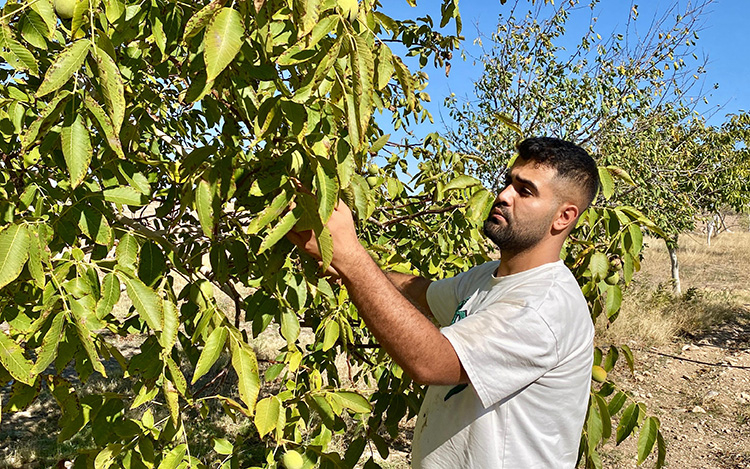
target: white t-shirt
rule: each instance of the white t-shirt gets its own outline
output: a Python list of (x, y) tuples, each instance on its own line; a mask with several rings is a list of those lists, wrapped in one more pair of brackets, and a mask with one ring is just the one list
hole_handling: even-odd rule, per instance
[(594, 330), (586, 302), (574, 277), (562, 261), (546, 264), (530, 270), (503, 277), (494, 277), (499, 261), (484, 263), (455, 277), (431, 283), (427, 293), (427, 300), (436, 318), (443, 327), (440, 332), (451, 342), (472, 384), (456, 386), (430, 386), (418, 416), (414, 437), (412, 463), (415, 468), (476, 469), (527, 469), (574, 468), (590, 390)]

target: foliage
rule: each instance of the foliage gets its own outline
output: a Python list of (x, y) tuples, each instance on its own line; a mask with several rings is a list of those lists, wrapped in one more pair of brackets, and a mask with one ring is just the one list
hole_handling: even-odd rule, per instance
[[(476, 169), (484, 181), (492, 185), (497, 174), (503, 170), (520, 135), (549, 135), (588, 145), (598, 155), (599, 138), (606, 138), (611, 126), (630, 123), (660, 103), (678, 102), (689, 93), (704, 72), (703, 62), (698, 61), (695, 48), (701, 16), (709, 2), (703, 1), (688, 5), (680, 12), (676, 4), (663, 14), (654, 18), (646, 31), (639, 31), (639, 15), (637, 5), (633, 5), (623, 31), (615, 31), (610, 35), (598, 33), (597, 16), (598, 1), (583, 5), (575, 1), (562, 3), (551, 11), (549, 7), (540, 5), (536, 8), (525, 12), (525, 3), (519, 2), (506, 14), (500, 14), (496, 33), (477, 39), (483, 51), (479, 59), (485, 69), (475, 85), (476, 100), (463, 103), (454, 95), (448, 99), (452, 119), (458, 124), (448, 132), (451, 139), (462, 151), (486, 156), (485, 164)], [(570, 17), (585, 21), (590, 14), (588, 27), (578, 42), (571, 38), (565, 28)], [(575, 44), (570, 51), (562, 44)]]
[[(386, 42), (405, 44), (409, 54), (442, 67), (461, 37), (457, 1), (443, 1), (441, 27), (454, 20), (457, 35), (445, 35), (432, 28), (432, 18), (402, 21), (385, 16), (378, 1), (351, 2), (284, 0), (194, 3), (76, 0), (70, 20), (57, 18), (51, 0), (34, 0), (27, 3), (6, 2), (2, 11), (2, 57), (0, 95), (0, 320), (9, 327), (0, 334), (1, 383), (13, 383), (3, 411), (24, 410), (42, 391), (51, 393), (61, 409), (59, 442), (84, 433), (93, 436), (75, 459), (76, 467), (238, 467), (273, 467), (303, 458), (303, 466), (348, 467), (371, 457), (373, 445), (385, 457), (389, 449), (378, 430), (396, 432), (401, 417), (417, 413), (421, 392), (374, 344), (342, 289), (318, 278), (318, 266), (300, 258), (283, 236), (295, 225), (314, 229), (326, 262), (330, 261), (332, 239), (324, 225), (340, 197), (354, 209), (365, 241), (385, 267), (442, 275), (459, 272), (485, 255), (473, 226), (484, 217), (492, 197), (475, 179), (464, 176), (470, 157), (447, 151), (435, 135), (422, 146), (392, 153), (382, 150), (388, 139), (373, 122), (373, 112), (390, 113), (396, 126), (424, 119), (425, 74), (409, 70)], [(249, 428), (235, 440), (202, 441), (192, 418), (219, 410)], [(112, 372), (113, 361), (128, 385), (126, 392), (80, 395), (77, 382)], [(286, 344), (274, 360), (260, 364), (251, 343), (266, 330), (278, 330)], [(408, 184), (397, 179), (411, 153), (423, 161), (420, 171)], [(117, 347), (119, 337), (138, 335), (144, 340), (134, 356), (124, 356)], [(228, 373), (234, 375), (236, 393), (220, 395), (212, 384)], [(328, 443), (346, 433), (350, 446), (344, 455), (331, 451)], [(384, 168), (371, 167), (371, 157), (381, 151), (389, 157)], [(217, 290), (232, 299), (234, 312), (220, 308)], [(349, 376), (341, 376), (335, 358), (345, 355)], [(114, 307), (133, 304), (124, 315)], [(58, 1), (58, 15), (69, 16)]]
[(684, 107), (663, 105), (645, 114), (630, 126), (614, 128), (600, 142), (605, 161), (623, 167), (632, 175), (636, 185), (616, 196), (618, 200), (638, 206), (667, 236), (668, 242), (676, 246), (680, 233), (694, 229), (697, 218), (717, 213), (726, 207), (741, 211), (750, 201), (747, 182), (750, 166), (745, 143), (748, 118), (746, 114), (731, 116), (719, 127), (708, 125), (704, 116), (693, 113)]

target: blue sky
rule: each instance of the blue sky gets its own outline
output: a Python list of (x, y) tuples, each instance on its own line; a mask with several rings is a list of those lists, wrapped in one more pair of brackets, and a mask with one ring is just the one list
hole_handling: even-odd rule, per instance
[[(724, 106), (709, 119), (711, 123), (720, 124), (726, 114), (750, 109), (748, 86), (750, 68), (750, 0), (714, 0), (703, 17), (703, 29), (699, 32), (698, 55), (705, 54), (709, 60), (705, 77), (705, 89), (710, 90), (709, 105), (701, 109), (709, 114), (719, 106)], [(473, 64), (471, 60), (463, 61), (456, 55), (453, 60), (450, 76), (446, 78), (443, 71), (428, 65), (425, 70), (429, 74), (430, 82), (426, 90), (433, 100), (427, 105), (435, 120), (435, 124), (423, 124), (414, 129), (416, 136), (421, 137), (432, 131), (442, 131), (441, 114), (444, 119), (449, 120), (443, 101), (452, 92), (461, 98), (473, 99), (472, 83), (481, 75), (481, 64)], [(509, 11), (513, 0), (502, 6), (498, 0), (461, 0), (459, 5), (464, 25), (463, 35), (465, 39), (462, 47), (470, 54), (479, 56), (479, 48), (472, 44), (479, 32), (488, 34), (495, 30), (499, 13)], [(595, 9), (599, 20), (596, 31), (605, 36), (617, 29), (622, 30), (631, 6), (630, 2), (619, 0), (602, 0)], [(405, 0), (384, 0), (384, 11), (395, 18), (406, 19), (428, 14), (439, 24), (439, 0), (418, 0), (417, 8), (410, 7)], [(646, 28), (654, 13), (664, 11), (676, 0), (654, 0), (639, 2), (639, 28)], [(587, 16), (585, 21), (570, 21), (567, 30), (573, 40), (578, 40), (585, 32), (589, 22)], [(384, 128), (390, 127), (385, 119), (379, 119)], [(446, 32), (454, 32), (452, 23), (446, 28)], [(685, 5), (686, 0), (678, 0), (678, 4)], [(712, 89), (715, 82), (719, 85), (717, 89)], [(416, 67), (416, 62), (411, 62), (410, 67)]]

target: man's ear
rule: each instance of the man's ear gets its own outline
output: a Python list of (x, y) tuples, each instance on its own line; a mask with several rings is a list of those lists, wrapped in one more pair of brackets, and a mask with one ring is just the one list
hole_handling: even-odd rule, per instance
[(568, 231), (575, 227), (580, 211), (577, 205), (572, 203), (563, 203), (558, 211), (558, 215), (554, 221), (552, 226), (553, 230), (560, 231), (560, 232), (568, 230)]

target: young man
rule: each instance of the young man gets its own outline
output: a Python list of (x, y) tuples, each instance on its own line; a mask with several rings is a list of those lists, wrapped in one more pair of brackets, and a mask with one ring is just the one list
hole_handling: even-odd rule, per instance
[[(412, 457), (415, 468), (572, 468), (576, 463), (578, 445), (587, 405), (593, 355), (593, 324), (584, 298), (573, 275), (559, 259), (563, 243), (597, 193), (599, 181), (596, 164), (584, 150), (571, 143), (551, 138), (532, 138), (520, 143), (518, 156), (484, 226), (484, 232), (501, 250), (501, 261), (485, 263), (455, 277), (434, 282), (424, 278), (383, 272), (358, 241), (350, 210), (341, 202), (328, 224), (335, 245), (332, 266), (342, 278), (360, 314), (381, 345), (416, 382), (430, 385), (416, 424)], [(319, 256), (312, 233), (291, 233), (289, 238), (311, 255)], [(427, 316), (433, 316), (443, 328), (437, 328)]]

